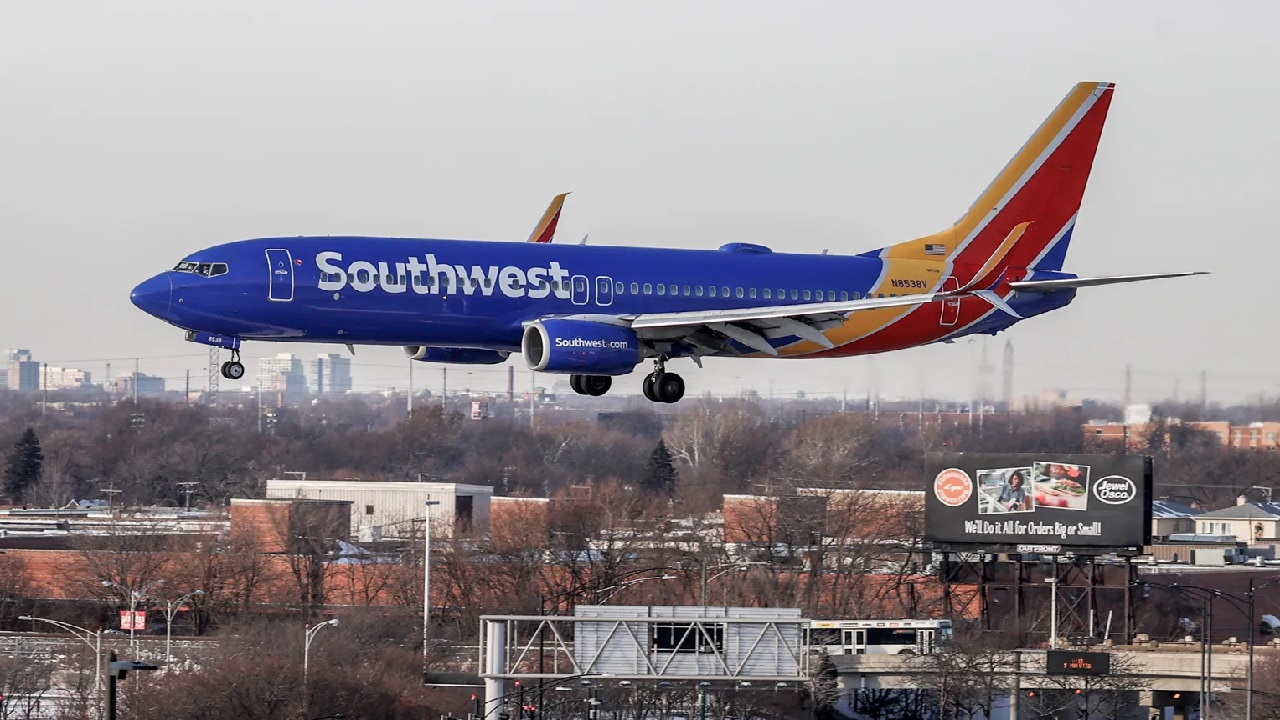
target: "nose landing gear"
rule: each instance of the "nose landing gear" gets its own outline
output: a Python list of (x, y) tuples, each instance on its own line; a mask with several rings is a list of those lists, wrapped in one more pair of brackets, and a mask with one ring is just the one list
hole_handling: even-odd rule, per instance
[(231, 360), (222, 364), (220, 370), (222, 377), (233, 380), (239, 380), (245, 375), (245, 367), (240, 361), (240, 357), (239, 350), (231, 350)]
[(645, 377), (642, 386), (642, 391), (645, 397), (652, 402), (675, 403), (683, 398), (685, 391), (685, 385), (683, 379), (678, 374), (665, 372), (665, 356), (659, 356), (654, 363), (655, 367), (652, 373)]

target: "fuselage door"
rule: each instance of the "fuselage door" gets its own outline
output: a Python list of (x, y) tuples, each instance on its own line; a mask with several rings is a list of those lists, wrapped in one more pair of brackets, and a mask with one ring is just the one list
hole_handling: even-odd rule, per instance
[(590, 296), (590, 289), (588, 279), (582, 275), (574, 275), (571, 279), (571, 300), (574, 305), (584, 305), (589, 302)]
[[(956, 325), (959, 319), (960, 313), (960, 297), (944, 299), (942, 303), (940, 321), (940, 325), (948, 327)], [(947, 276), (942, 280), (940, 292), (953, 292), (959, 290), (959, 282), (954, 276)]]
[(613, 283), (612, 278), (605, 276), (600, 276), (596, 278), (596, 287), (595, 296), (597, 305), (603, 307), (611, 305), (613, 298)]
[(293, 264), (290, 252), (285, 249), (269, 249), (265, 251), (270, 274), (269, 287), (269, 299), (273, 301), (286, 302), (293, 300), (294, 290), (294, 273)]

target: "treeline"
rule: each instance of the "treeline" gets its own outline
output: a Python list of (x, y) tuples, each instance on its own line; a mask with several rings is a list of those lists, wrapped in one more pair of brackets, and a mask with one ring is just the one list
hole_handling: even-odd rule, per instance
[[(261, 497), (264, 481), (287, 471), (306, 471), (311, 477), (411, 480), (423, 477), (495, 485), (499, 494), (552, 495), (570, 486), (612, 481), (676, 496), (691, 513), (715, 508), (723, 492), (769, 492), (776, 485), (921, 489), (922, 455), (930, 450), (1043, 453), (1124, 452), (1124, 447), (1096, 444), (1080, 427), (1089, 418), (1110, 413), (1105, 407), (1026, 414), (961, 416), (932, 413), (839, 413), (805, 401), (783, 404), (734, 399), (685, 401), (664, 417), (645, 409), (588, 419), (547, 408), (534, 426), (498, 418), (478, 422), (431, 404), (408, 418), (401, 406), (355, 398), (328, 399), (259, 416), (254, 405), (214, 407), (142, 400), (43, 413), (29, 397), (0, 391), (0, 446), (7, 495), (16, 503), (45, 507), (119, 491), (118, 503), (133, 505), (181, 505), (185, 500), (178, 482), (195, 481), (192, 505), (224, 506), (230, 497)], [(1274, 485), (1280, 472), (1280, 459), (1274, 453), (1230, 451), (1217, 445), (1212, 436), (1163, 419), (1194, 412), (1192, 407), (1158, 408), (1154, 426), (1131, 450), (1156, 455), (1159, 493), (1212, 508), (1228, 504), (1249, 487)], [(669, 455), (669, 462), (655, 464), (655, 455)]]

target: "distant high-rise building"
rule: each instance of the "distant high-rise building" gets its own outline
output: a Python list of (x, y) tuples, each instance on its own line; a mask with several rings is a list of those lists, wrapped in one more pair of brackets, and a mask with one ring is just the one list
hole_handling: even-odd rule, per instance
[(32, 391), (40, 389), (40, 364), (34, 361), (29, 350), (19, 349), (6, 351), (5, 356), (7, 366), (6, 381), (7, 387), (12, 390), (23, 391)]
[(257, 379), (257, 386), (260, 392), (273, 394), (284, 399), (293, 399), (308, 392), (306, 375), (302, 360), (292, 353), (282, 353), (270, 358), (264, 358), (259, 361)]
[(339, 394), (349, 392), (352, 388), (351, 369), (351, 363), (350, 359), (337, 354), (319, 354), (311, 363), (311, 389), (318, 394)]
[(71, 368), (51, 367), (41, 365), (38, 370), (38, 387), (42, 389), (57, 390), (69, 390), (86, 388), (91, 382), (90, 372)]
[(136, 390), (138, 395), (160, 394), (165, 391), (165, 378), (139, 373), (130, 373), (119, 377), (114, 380), (114, 387), (116, 395), (122, 397), (128, 397), (133, 395), (135, 381), (137, 386)]

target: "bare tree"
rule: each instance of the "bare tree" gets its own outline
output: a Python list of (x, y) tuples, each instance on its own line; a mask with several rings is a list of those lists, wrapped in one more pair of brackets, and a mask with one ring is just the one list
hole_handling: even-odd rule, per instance
[(25, 612), (25, 605), (31, 594), (31, 584), (29, 572), (25, 562), (22, 558), (12, 555), (0, 555), (0, 623), (7, 627), (12, 620)]
[(976, 635), (966, 637), (958, 636), (949, 647), (939, 652), (917, 656), (912, 664), (920, 674), (921, 686), (935, 693), (942, 717), (975, 719), (991, 717), (995, 705), (1012, 692), (1014, 662), (1013, 655), (1004, 648), (994, 644), (986, 637)]

